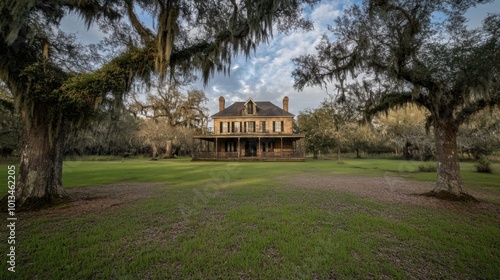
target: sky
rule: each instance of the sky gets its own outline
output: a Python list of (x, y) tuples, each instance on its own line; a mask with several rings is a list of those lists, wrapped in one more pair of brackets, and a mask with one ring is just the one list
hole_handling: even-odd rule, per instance
[[(314, 22), (314, 30), (306, 32), (302, 31), (297, 31), (286, 34), (275, 34), (274, 38), (270, 39), (268, 44), (259, 45), (255, 51), (248, 59), (241, 55), (234, 58), (231, 65), (230, 75), (216, 74), (204, 88), (201, 79), (193, 87), (204, 90), (208, 100), (207, 106), (210, 111), (210, 116), (218, 112), (218, 100), (221, 95), (226, 99), (226, 107), (237, 101), (245, 101), (250, 97), (256, 101), (270, 101), (281, 107), (283, 96), (289, 96), (289, 111), (296, 115), (301, 111), (307, 108), (317, 108), (327, 96), (327, 89), (331, 94), (333, 89), (328, 89), (317, 87), (307, 87), (301, 92), (294, 90), (293, 85), (294, 81), (291, 75), (294, 68), (292, 58), (307, 54), (313, 54), (322, 34), (327, 33), (327, 27), (332, 24), (334, 19), (340, 15), (344, 7), (353, 2), (348, 0), (322, 0), (312, 12), (308, 12), (306, 17)], [(61, 26), (65, 32), (75, 33), (84, 43), (97, 43), (103, 35), (94, 25), (87, 31), (80, 20), (74, 16), (63, 18)], [(468, 11), (466, 15), (469, 20), (469, 26), (474, 27), (479, 26), (487, 13), (500, 12), (500, 0), (496, 0), (492, 3), (479, 6)]]

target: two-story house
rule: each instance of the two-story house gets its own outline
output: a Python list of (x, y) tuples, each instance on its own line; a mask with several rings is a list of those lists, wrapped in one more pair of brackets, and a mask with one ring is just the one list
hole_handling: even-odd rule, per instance
[(252, 160), (275, 161), (304, 161), (304, 152), (299, 143), (306, 135), (293, 133), (293, 121), (294, 115), (288, 111), (289, 98), (285, 96), (283, 100), (283, 107), (281, 108), (268, 101), (254, 101), (251, 97), (245, 102), (236, 102), (226, 108), (224, 97), (219, 97), (219, 112), (213, 115), (214, 128), (212, 133), (193, 136), (196, 147), (193, 156), (193, 160)]

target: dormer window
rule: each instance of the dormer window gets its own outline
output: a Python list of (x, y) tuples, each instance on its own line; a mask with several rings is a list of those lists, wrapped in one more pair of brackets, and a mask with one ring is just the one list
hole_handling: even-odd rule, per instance
[(256, 111), (257, 107), (256, 109), (255, 102), (251, 99), (253, 98), (249, 98), (245, 104), (244, 109), (244, 114), (247, 115), (255, 115)]
[(252, 102), (248, 102), (250, 103), (247, 103), (247, 114), (253, 114), (254, 108), (254, 104)]

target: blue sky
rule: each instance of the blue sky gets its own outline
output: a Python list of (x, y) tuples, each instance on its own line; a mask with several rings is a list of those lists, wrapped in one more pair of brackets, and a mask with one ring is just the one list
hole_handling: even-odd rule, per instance
[[(283, 97), (287, 95), (290, 99), (289, 111), (297, 115), (302, 110), (309, 108), (317, 108), (327, 95), (326, 89), (317, 87), (307, 88), (300, 92), (294, 91), (292, 74), (294, 67), (290, 59), (305, 54), (315, 54), (315, 47), (319, 41), (321, 34), (326, 33), (328, 25), (333, 23), (333, 19), (340, 15), (344, 6), (353, 2), (348, 0), (331, 0), (320, 2), (312, 12), (306, 16), (314, 22), (314, 30), (307, 32), (300, 31), (287, 34), (278, 34), (266, 44), (258, 47), (248, 60), (243, 56), (239, 56), (233, 59), (230, 76), (216, 74), (204, 89), (200, 80), (193, 87), (204, 90), (209, 100), (208, 107), (211, 115), (218, 111), (218, 96), (225, 96), (227, 106), (236, 101), (244, 101), (251, 97), (256, 101), (270, 101), (281, 107)], [(74, 15), (63, 19), (62, 26), (66, 32), (76, 32), (83, 42), (90, 43), (98, 42), (102, 38), (102, 34), (95, 26), (86, 31), (83, 24)], [(500, 0), (496, 0), (492, 3), (478, 6), (467, 13), (470, 26), (479, 26), (487, 13), (500, 12)]]

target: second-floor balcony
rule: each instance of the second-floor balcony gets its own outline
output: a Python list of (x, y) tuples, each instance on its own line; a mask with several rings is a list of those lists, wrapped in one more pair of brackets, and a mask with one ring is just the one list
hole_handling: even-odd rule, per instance
[(273, 131), (269, 129), (267, 129), (261, 130), (263, 129), (237, 131), (226, 130), (218, 131), (214, 132), (214, 127), (208, 127), (204, 129), (202, 134), (214, 135), (212, 134), (221, 135), (238, 135), (259, 134), (273, 134), (271, 135), (288, 134), (283, 131)]
[(203, 129), (201, 134), (206, 135), (236, 135), (257, 134), (270, 134), (274, 135), (285, 134), (290, 134), (292, 133), (287, 133), (284, 131), (277, 130), (273, 131), (272, 129), (257, 129), (253, 130), (249, 129), (245, 130), (238, 130), (234, 131), (225, 129), (221, 130), (215, 130), (214, 127), (207, 127)]

